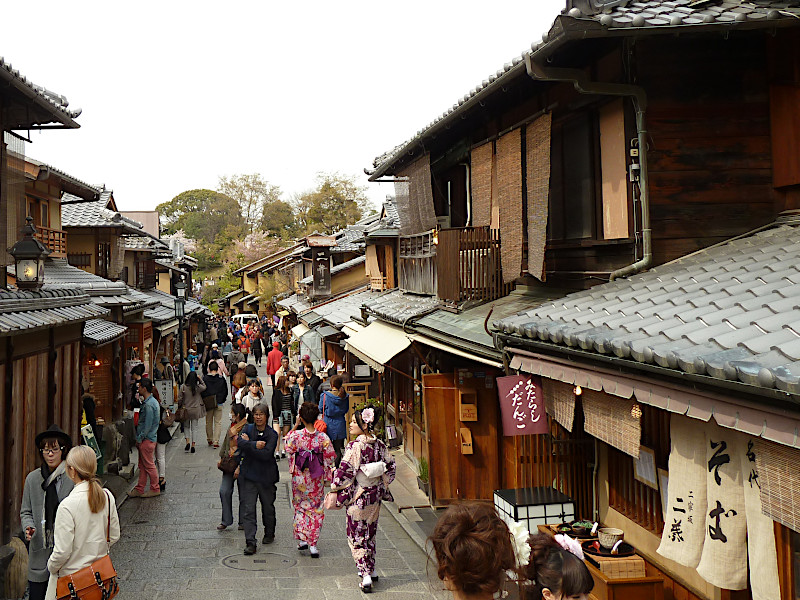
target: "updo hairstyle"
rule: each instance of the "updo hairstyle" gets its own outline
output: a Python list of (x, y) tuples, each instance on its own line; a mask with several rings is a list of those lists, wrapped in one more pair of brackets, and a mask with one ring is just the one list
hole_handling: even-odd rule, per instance
[(448, 589), (461, 591), (464, 595), (495, 594), (502, 588), (506, 580), (506, 571), (515, 569), (516, 561), (510, 531), (489, 503), (466, 502), (451, 505), (439, 519), (429, 539), (433, 547), (437, 564), (437, 574), (439, 579), (448, 583)]
[(542, 533), (530, 536), (529, 541), (531, 552), (529, 564), (522, 568), (522, 574), (527, 581), (523, 583), (521, 597), (525, 600), (539, 600), (543, 598), (543, 589), (548, 588), (555, 597), (568, 598), (575, 595), (588, 594), (593, 589), (594, 581), (588, 569), (582, 560), (573, 554), (565, 550), (551, 537)]

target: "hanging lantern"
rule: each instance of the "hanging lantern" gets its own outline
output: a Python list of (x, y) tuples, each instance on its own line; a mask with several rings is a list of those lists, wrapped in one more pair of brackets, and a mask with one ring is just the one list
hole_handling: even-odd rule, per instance
[(51, 251), (33, 236), (37, 233), (31, 216), (26, 217), (27, 224), (19, 231), (23, 236), (8, 252), (14, 257), (15, 263), (16, 283), (18, 288), (28, 290), (36, 291), (40, 290), (44, 282), (44, 260)]

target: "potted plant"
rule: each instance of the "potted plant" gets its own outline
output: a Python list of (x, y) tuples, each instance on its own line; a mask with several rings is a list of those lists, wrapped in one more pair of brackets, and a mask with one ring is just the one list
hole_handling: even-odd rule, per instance
[(427, 459), (423, 457), (421, 457), (418, 462), (418, 475), (417, 480), (419, 489), (429, 496), (429, 467)]

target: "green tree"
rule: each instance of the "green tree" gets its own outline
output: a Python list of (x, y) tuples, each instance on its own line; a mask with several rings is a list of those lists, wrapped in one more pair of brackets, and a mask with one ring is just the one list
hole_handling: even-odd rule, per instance
[(186, 236), (198, 241), (198, 245), (213, 244), (221, 233), (227, 231), (229, 236), (232, 230), (237, 238), (241, 234), (243, 222), (239, 206), (234, 199), (220, 192), (204, 189), (187, 190), (155, 208), (159, 211), (163, 233), (170, 234), (182, 229)]
[(354, 177), (335, 173), (318, 173), (317, 178), (317, 185), (314, 190), (304, 193), (295, 198), (296, 228), (300, 234), (307, 234), (316, 230), (322, 233), (333, 233), (375, 211), (370, 204), (366, 194), (366, 188), (357, 184)]
[[(264, 225), (264, 218), (268, 209), (270, 213), (277, 212), (272, 209), (282, 204), (280, 187), (270, 183), (259, 174), (241, 174), (237, 175), (220, 177), (218, 188), (220, 192), (234, 199), (238, 204), (247, 227), (247, 233), (252, 233), (255, 228)], [(289, 222), (292, 222), (291, 209), (288, 213)], [(263, 227), (271, 232), (273, 227)]]

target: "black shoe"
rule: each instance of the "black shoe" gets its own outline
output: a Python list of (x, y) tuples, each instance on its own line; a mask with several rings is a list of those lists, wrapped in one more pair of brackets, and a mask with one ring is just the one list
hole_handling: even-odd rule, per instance
[(192, 446), (190, 450), (190, 453), (195, 453), (196, 451), (194, 446)]
[(238, 529), (239, 531), (243, 531), (244, 530), (244, 526), (242, 525), (238, 525)]
[(309, 547), (307, 543), (299, 543), (297, 547), (298, 549), (298, 551), (303, 551), (308, 550)]
[(159, 482), (160, 490), (160, 491), (164, 492), (166, 487), (166, 483), (163, 479)]
[(186, 443), (185, 448), (184, 447), (185, 452), (189, 452), (191, 446), (190, 443)]
[(245, 549), (244, 551), (244, 555), (248, 556), (252, 555), (256, 553), (256, 548), (255, 544), (248, 544)]
[(266, 535), (262, 538), (262, 544), (269, 544), (273, 543), (275, 539), (274, 535), (270, 536)]

